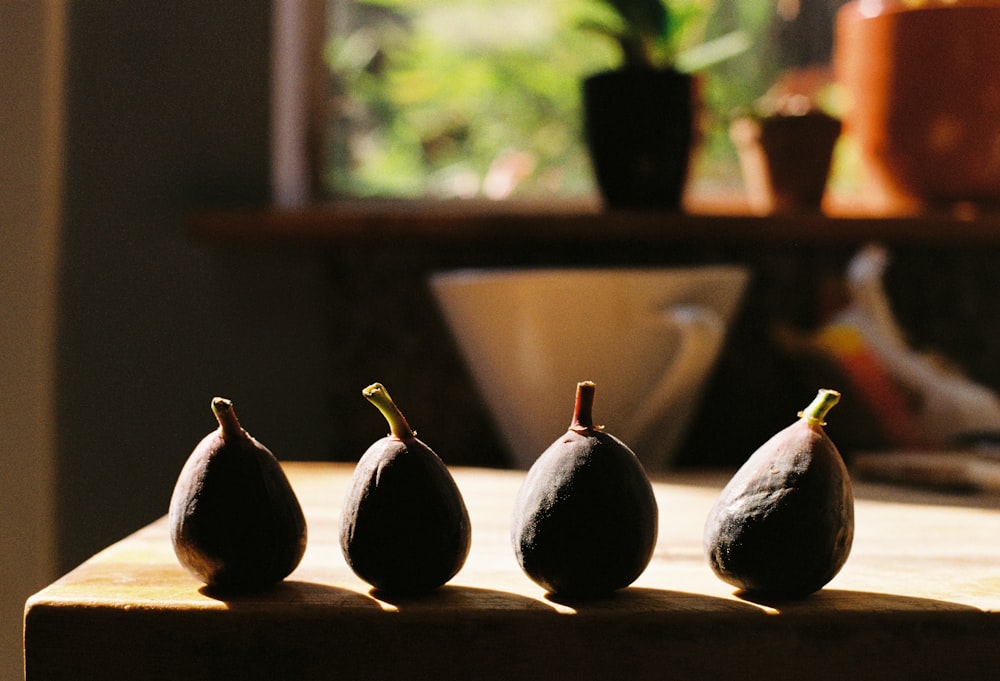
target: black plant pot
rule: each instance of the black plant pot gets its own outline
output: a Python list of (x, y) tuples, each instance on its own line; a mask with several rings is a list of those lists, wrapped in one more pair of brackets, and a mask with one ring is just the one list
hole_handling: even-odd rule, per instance
[(687, 177), (693, 137), (694, 111), (693, 76), (670, 69), (623, 69), (599, 73), (584, 79), (583, 94), (586, 139), (597, 182), (606, 205), (612, 208), (679, 209)]

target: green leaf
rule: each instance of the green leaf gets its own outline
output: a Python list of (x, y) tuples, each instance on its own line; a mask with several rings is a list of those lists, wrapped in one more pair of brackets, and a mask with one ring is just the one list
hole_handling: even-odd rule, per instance
[(751, 46), (751, 41), (746, 32), (737, 30), (726, 34), (712, 40), (701, 43), (678, 54), (676, 58), (676, 65), (678, 69), (689, 73), (702, 70), (746, 52)]
[(667, 35), (670, 21), (669, 12), (661, 0), (603, 0), (616, 10), (630, 28), (629, 32), (646, 36), (657, 38)]

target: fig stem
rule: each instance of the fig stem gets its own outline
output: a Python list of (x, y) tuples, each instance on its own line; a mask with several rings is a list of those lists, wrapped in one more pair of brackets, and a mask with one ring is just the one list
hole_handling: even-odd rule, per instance
[(385, 387), (381, 384), (376, 382), (362, 390), (363, 396), (376, 406), (386, 419), (390, 427), (390, 432), (393, 437), (402, 440), (415, 438), (415, 433), (409, 425), (403, 414), (391, 398)]
[(582, 381), (577, 384), (577, 390), (572, 423), (569, 429), (578, 431), (585, 430), (600, 430), (601, 426), (595, 426), (593, 418), (593, 406), (596, 390), (596, 384), (591, 381)]
[(228, 439), (241, 436), (244, 431), (235, 413), (232, 401), (225, 398), (217, 397), (212, 399), (211, 408), (219, 424), (223, 439)]
[(838, 391), (830, 389), (820, 389), (815, 397), (808, 407), (798, 413), (799, 417), (807, 420), (810, 426), (821, 426), (826, 425), (825, 418), (830, 409), (839, 402), (841, 395)]

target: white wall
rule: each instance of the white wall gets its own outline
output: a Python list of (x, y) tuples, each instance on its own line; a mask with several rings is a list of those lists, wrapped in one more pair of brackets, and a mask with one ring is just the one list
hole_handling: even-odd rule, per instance
[(0, 679), (16, 679), (22, 676), (21, 628), (24, 599), (55, 577), (53, 510), (55, 442), (54, 407), (54, 370), (59, 198), (62, 0), (0, 0), (0, 233), (0, 467), (0, 663)]

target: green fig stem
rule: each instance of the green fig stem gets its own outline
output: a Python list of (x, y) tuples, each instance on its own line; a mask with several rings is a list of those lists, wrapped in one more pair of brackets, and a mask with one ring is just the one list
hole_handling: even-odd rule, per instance
[(578, 431), (589, 430), (601, 430), (602, 426), (595, 426), (593, 418), (593, 406), (596, 390), (595, 382), (589, 381), (578, 382), (573, 417), (570, 428), (572, 430)]
[(244, 431), (234, 411), (232, 402), (226, 398), (216, 397), (212, 401), (211, 406), (213, 413), (218, 421), (223, 439), (228, 439), (242, 436)]
[(385, 387), (379, 383), (375, 383), (362, 390), (363, 396), (376, 406), (386, 419), (390, 427), (390, 432), (393, 437), (402, 440), (414, 439), (415, 434), (402, 413), (391, 398)]
[(830, 389), (820, 389), (810, 405), (803, 410), (797, 415), (801, 418), (806, 419), (811, 426), (822, 426), (826, 425), (825, 418), (830, 409), (839, 402), (841, 395), (838, 391)]

